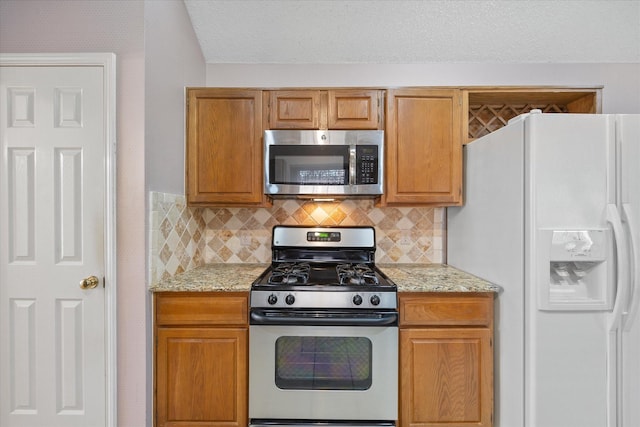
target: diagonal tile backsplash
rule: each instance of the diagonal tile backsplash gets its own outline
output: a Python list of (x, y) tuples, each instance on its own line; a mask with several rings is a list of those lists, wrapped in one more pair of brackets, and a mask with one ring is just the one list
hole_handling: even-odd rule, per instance
[(269, 263), (271, 258), (271, 228), (277, 224), (306, 225), (371, 225), (375, 227), (377, 244), (376, 263), (443, 263), (444, 208), (410, 207), (375, 207), (372, 200), (346, 200), (339, 202), (318, 202), (299, 200), (275, 200), (272, 208), (199, 208), (187, 207), (185, 196), (150, 192), (150, 258), (149, 263), (151, 284), (168, 277), (206, 263)]

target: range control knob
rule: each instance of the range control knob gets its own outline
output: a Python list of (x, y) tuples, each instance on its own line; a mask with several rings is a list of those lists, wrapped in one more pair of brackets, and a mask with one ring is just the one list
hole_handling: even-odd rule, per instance
[(362, 296), (355, 294), (357, 295), (354, 295), (352, 300), (354, 305), (361, 305), (363, 301)]
[(295, 297), (291, 294), (290, 294), (285, 297), (285, 301), (287, 305), (291, 305), (294, 304), (295, 300)]
[(377, 295), (373, 295), (370, 297), (370, 301), (371, 305), (376, 306), (378, 306), (379, 305), (381, 301), (380, 302), (380, 297)]
[(276, 295), (274, 294), (270, 294), (267, 299), (268, 304), (273, 305), (274, 305), (277, 303), (278, 299)]

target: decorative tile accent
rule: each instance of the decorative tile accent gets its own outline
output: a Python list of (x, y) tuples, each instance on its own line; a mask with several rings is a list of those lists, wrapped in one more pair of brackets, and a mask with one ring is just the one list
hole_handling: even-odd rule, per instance
[(151, 284), (155, 283), (204, 264), (203, 252), (204, 246), (204, 231), (205, 225), (201, 208), (191, 208), (186, 205), (186, 198), (181, 195), (151, 192), (150, 199), (149, 236), (150, 240), (149, 247), (149, 267), (150, 271), (149, 278)]
[(184, 196), (151, 192), (150, 256), (151, 284), (155, 284), (160, 280), (203, 264), (218, 263), (268, 263), (271, 259), (271, 229), (276, 224), (299, 225), (371, 225), (375, 227), (377, 243), (376, 263), (442, 263), (444, 259), (443, 253), (444, 223), (445, 208), (407, 207), (375, 207), (372, 200), (347, 200), (339, 202), (318, 202), (299, 200), (275, 200), (272, 208), (188, 208)]

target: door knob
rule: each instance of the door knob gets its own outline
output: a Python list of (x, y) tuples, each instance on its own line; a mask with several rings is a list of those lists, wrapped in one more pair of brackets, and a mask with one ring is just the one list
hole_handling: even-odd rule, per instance
[(80, 288), (83, 289), (92, 289), (96, 287), (99, 283), (99, 279), (95, 276), (90, 276), (80, 281)]

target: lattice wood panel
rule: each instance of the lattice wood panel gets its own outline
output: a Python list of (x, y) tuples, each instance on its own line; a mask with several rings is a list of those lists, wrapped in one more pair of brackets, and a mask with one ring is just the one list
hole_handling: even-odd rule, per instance
[(506, 125), (509, 120), (520, 114), (529, 112), (532, 109), (539, 109), (546, 113), (568, 113), (567, 107), (563, 105), (551, 104), (546, 105), (528, 104), (515, 105), (511, 104), (495, 105), (478, 104), (469, 106), (468, 125), (468, 138), (473, 139), (481, 137), (498, 129)]

